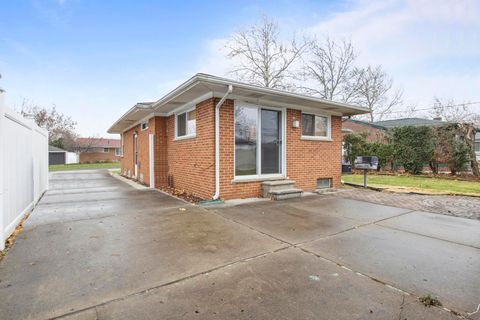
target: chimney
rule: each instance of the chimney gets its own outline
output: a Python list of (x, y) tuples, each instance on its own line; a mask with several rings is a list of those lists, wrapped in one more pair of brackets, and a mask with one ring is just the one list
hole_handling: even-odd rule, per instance
[(442, 117), (436, 116), (438, 117), (434, 117), (433, 120), (442, 121)]

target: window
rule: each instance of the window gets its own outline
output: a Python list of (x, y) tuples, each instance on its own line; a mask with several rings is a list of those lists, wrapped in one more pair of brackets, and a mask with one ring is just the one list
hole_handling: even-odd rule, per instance
[(115, 155), (118, 156), (122, 156), (122, 149), (120, 148), (115, 148)]
[(103, 152), (106, 153), (110, 152), (109, 151), (109, 148), (103, 148)]
[(476, 141), (475, 144), (474, 149), (475, 147), (475, 152), (480, 153), (480, 141)]
[(149, 126), (148, 121), (141, 123), (141, 130), (143, 131), (149, 128)]
[(195, 136), (196, 132), (196, 111), (194, 108), (193, 110), (187, 111), (176, 115), (176, 136), (177, 138), (184, 137), (191, 137)]
[(331, 179), (329, 178), (319, 178), (321, 179), (317, 179), (317, 189), (331, 188)]
[(328, 116), (309, 114), (304, 113), (302, 116), (302, 137), (322, 139), (326, 139), (330, 138), (330, 117)]
[(235, 110), (235, 176), (248, 175), (253, 175), (257, 174), (257, 129), (258, 109), (256, 108), (242, 107), (236, 107)]

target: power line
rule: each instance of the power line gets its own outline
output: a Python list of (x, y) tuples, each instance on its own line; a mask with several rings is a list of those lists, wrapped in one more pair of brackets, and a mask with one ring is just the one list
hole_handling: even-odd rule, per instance
[(480, 104), (480, 101), (474, 101), (476, 102), (460, 103), (462, 104), (449, 105), (434, 107), (425, 108), (408, 110), (396, 111), (391, 111), (388, 113), (402, 113), (409, 112), (409, 111), (413, 113), (415, 112), (422, 111), (433, 110), (440, 107), (441, 108), (451, 108), (455, 107), (471, 105), (476, 104)]

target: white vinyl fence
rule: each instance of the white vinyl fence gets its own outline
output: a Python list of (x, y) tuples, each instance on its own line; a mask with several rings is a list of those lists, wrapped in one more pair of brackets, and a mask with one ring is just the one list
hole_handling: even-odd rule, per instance
[(25, 214), (31, 211), (48, 187), (48, 135), (47, 131), (39, 127), (30, 119), (25, 118), (4, 105), (2, 93), (0, 88), (0, 250), (4, 249), (5, 241), (12, 233)]

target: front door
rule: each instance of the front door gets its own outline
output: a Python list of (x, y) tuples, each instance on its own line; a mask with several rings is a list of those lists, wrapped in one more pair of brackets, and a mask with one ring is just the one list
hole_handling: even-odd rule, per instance
[(281, 136), (282, 138), (281, 129), (281, 113), (280, 111), (265, 109), (261, 109), (261, 139), (260, 137), (261, 145), (261, 174), (277, 174), (281, 173), (282, 143)]
[(134, 168), (134, 173), (135, 179), (138, 179), (138, 134), (135, 132), (133, 136), (133, 144)]

